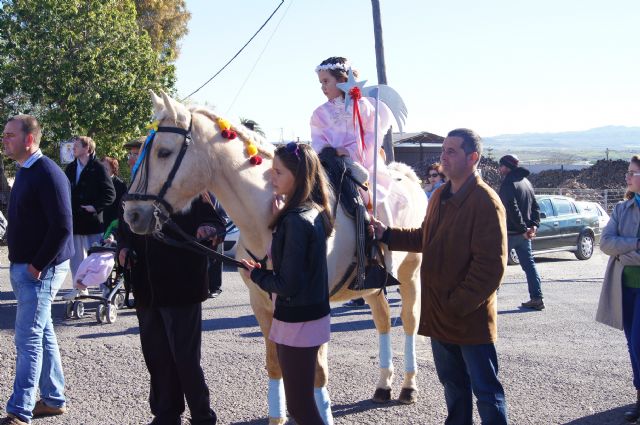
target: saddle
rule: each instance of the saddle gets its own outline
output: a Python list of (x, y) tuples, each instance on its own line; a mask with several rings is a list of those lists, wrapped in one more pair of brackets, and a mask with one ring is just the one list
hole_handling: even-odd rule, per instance
[[(379, 288), (399, 283), (384, 267), (384, 261), (381, 250), (367, 231), (370, 221), (367, 209), (359, 192), (358, 187), (366, 191), (368, 189), (364, 184), (369, 177), (366, 169), (348, 158), (338, 156), (335, 149), (330, 146), (322, 150), (319, 156), (335, 194), (338, 202), (342, 207), (346, 214), (354, 220), (356, 225), (356, 261), (348, 268), (347, 272), (339, 284), (334, 288), (333, 293), (342, 288), (355, 270), (355, 276), (351, 281), (348, 287), (352, 290)], [(376, 247), (378, 255), (374, 255), (374, 246)]]

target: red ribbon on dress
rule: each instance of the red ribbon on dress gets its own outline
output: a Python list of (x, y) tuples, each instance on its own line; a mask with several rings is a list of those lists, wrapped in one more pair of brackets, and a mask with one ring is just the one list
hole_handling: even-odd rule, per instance
[[(364, 138), (364, 131), (358, 102), (362, 97), (361, 89), (357, 86), (355, 86), (350, 89), (348, 93), (353, 101), (353, 118), (354, 128), (359, 131), (360, 136), (361, 150), (363, 153), (366, 149)], [(362, 162), (364, 158), (364, 153), (361, 158)]]

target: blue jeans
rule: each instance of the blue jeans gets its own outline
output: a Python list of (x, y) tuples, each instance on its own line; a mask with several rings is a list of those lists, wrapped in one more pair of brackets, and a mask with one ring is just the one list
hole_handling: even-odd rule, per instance
[(623, 328), (626, 337), (632, 366), (633, 376), (633, 383), (635, 388), (640, 392), (640, 288), (632, 288), (622, 285)]
[(39, 280), (33, 278), (27, 269), (28, 264), (14, 263), (10, 264), (10, 280), (17, 302), (15, 326), (15, 342), (17, 355), (15, 380), (12, 394), (5, 410), (26, 422), (30, 422), (36, 401), (36, 391), (39, 386), (41, 398), (50, 407), (61, 407), (65, 404), (63, 371), (56, 337), (51, 316), (51, 304), (69, 270), (69, 260), (55, 266), (51, 266), (43, 270)]
[(532, 249), (531, 240), (526, 239), (521, 235), (508, 235), (508, 242), (509, 250), (514, 249), (517, 254), (521, 266), (526, 275), (529, 293), (531, 299), (542, 299), (541, 280), (536, 268), (532, 253)]
[(473, 424), (472, 413), (472, 391), (477, 399), (477, 405), (482, 424), (487, 425), (504, 425), (508, 423), (506, 402), (503, 388), (497, 377), (498, 371), (497, 355), (494, 344), (466, 345), (460, 345), (445, 343), (431, 337), (431, 342), (435, 365), (439, 380), (443, 384), (448, 413), (445, 425), (469, 425)]

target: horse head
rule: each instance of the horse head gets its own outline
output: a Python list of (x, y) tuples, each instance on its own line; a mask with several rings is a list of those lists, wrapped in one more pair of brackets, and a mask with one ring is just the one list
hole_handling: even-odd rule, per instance
[(208, 110), (186, 107), (163, 92), (160, 97), (151, 92), (155, 128), (141, 149), (140, 155), (135, 167), (129, 192), (125, 197), (124, 218), (134, 232), (140, 234), (152, 233), (159, 221), (166, 220), (171, 213), (188, 210), (194, 198), (204, 191), (214, 189), (217, 180), (236, 180), (236, 176), (224, 178), (222, 173), (230, 167), (235, 167), (234, 173), (242, 172), (242, 168), (251, 167), (251, 157), (260, 154), (267, 159), (271, 157), (271, 151), (261, 143), (252, 143), (258, 137), (244, 127), (235, 126)]

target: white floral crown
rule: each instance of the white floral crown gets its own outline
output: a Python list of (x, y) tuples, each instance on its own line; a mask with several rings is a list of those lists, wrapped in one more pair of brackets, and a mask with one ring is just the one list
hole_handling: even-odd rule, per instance
[(344, 63), (334, 63), (322, 65), (318, 65), (315, 69), (316, 73), (323, 70), (333, 70), (338, 69), (347, 72), (351, 67), (349, 62), (348, 61), (343, 64)]

